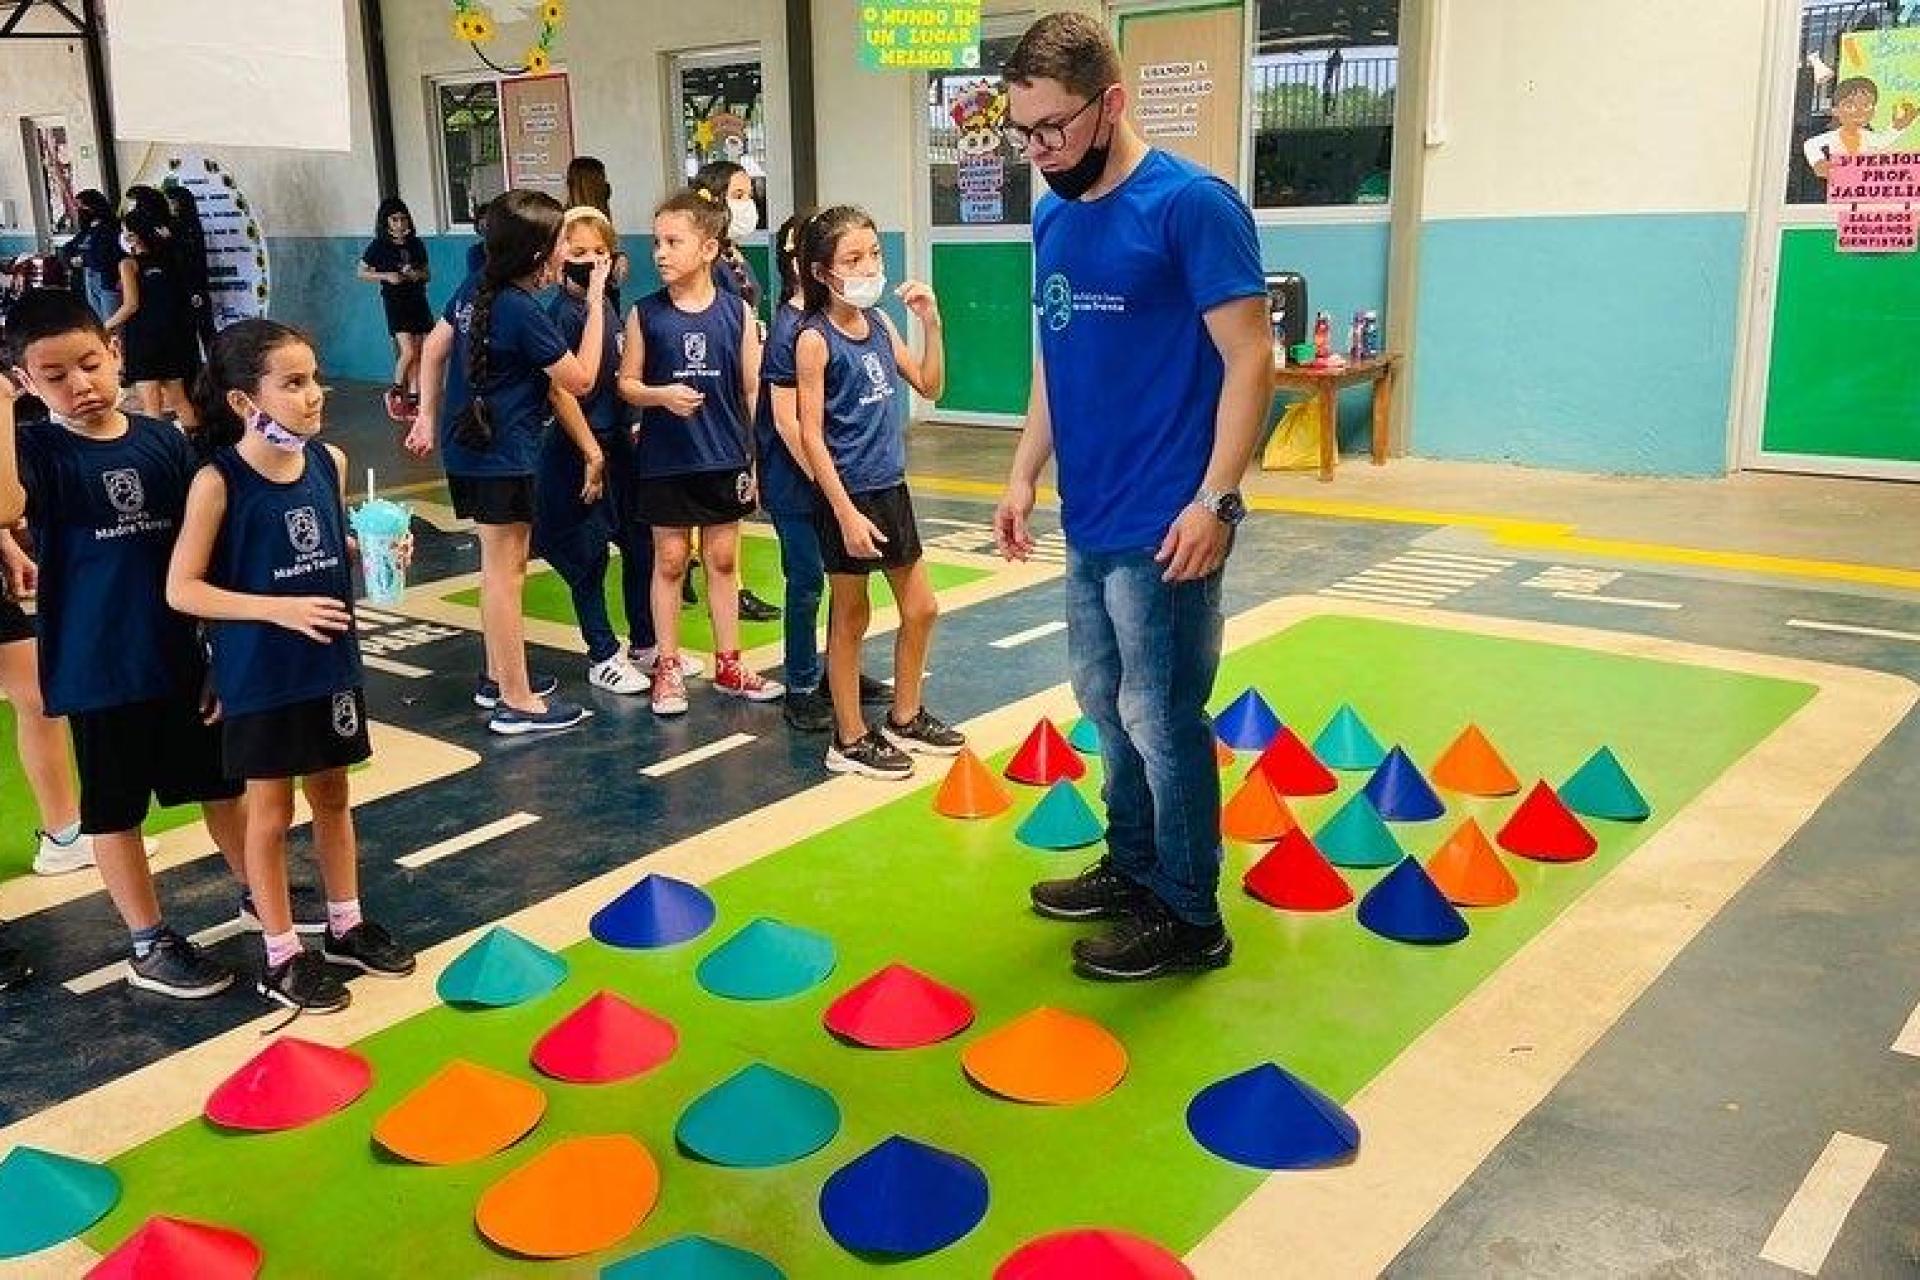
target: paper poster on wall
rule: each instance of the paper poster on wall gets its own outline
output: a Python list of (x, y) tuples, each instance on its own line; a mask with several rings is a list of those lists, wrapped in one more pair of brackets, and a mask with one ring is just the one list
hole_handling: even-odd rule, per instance
[(344, 152), (351, 150), (350, 107), (362, 97), (349, 83), (344, 4), (333, 0), (112, 0), (105, 23), (111, 60), (113, 109), (121, 137), (198, 146), (230, 145)]
[(1847, 157), (1902, 151), (1920, 151), (1920, 28), (1908, 27), (1850, 33), (1840, 38), (1838, 65), (1831, 73), (1831, 128), (1808, 138), (1803, 147), (1803, 159), (1818, 177), (1829, 178), (1832, 164)]
[(1910, 252), (1916, 248), (1916, 203), (1920, 203), (1920, 152), (1892, 152), (1877, 154), (1842, 154), (1830, 160), (1827, 177), (1828, 203), (1836, 208), (1837, 250), (1844, 253), (1887, 253)]
[(1238, 183), (1240, 160), (1240, 110), (1243, 93), (1243, 11), (1239, 4), (1221, 7), (1124, 13), (1119, 23), (1122, 71), (1135, 123), (1149, 143), (1191, 159), (1231, 182)]
[(948, 114), (958, 131), (955, 144), (960, 223), (995, 225), (1005, 221), (1006, 160), (1002, 132), (1008, 108), (1004, 84), (998, 80), (976, 79), (942, 85), (949, 99)]
[(564, 72), (547, 75), (520, 77), (501, 81), (501, 113), (504, 132), (507, 181), (510, 188), (538, 190), (566, 202), (566, 171), (575, 154), (568, 77)]
[(179, 186), (192, 195), (202, 225), (206, 247), (210, 300), (216, 329), (266, 313), (270, 295), (270, 268), (266, 241), (254, 209), (231, 172), (218, 161), (201, 153), (173, 152), (146, 167), (136, 181), (163, 188)]
[(861, 66), (872, 70), (914, 70), (971, 69), (980, 67), (981, 5), (975, 0), (941, 3), (912, 2), (890, 3), (879, 0), (861, 6), (859, 34)]

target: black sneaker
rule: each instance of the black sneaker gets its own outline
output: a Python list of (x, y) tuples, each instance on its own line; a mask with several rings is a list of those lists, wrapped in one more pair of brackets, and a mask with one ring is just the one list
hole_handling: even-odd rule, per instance
[(931, 714), (924, 707), (905, 725), (894, 724), (890, 714), (882, 720), (880, 730), (891, 744), (902, 751), (938, 756), (955, 756), (966, 744), (966, 737)]
[(1117, 922), (1105, 935), (1077, 940), (1073, 946), (1074, 968), (1083, 977), (1107, 981), (1143, 980), (1183, 971), (1203, 971), (1221, 968), (1229, 963), (1233, 947), (1223, 925), (1196, 926), (1179, 919), (1155, 897), (1147, 893), (1136, 913)]
[(863, 705), (889, 705), (893, 699), (893, 687), (862, 672), (859, 679), (859, 699)]
[(777, 621), (783, 616), (781, 608), (761, 599), (750, 590), (742, 588), (739, 594), (738, 614), (742, 620), (756, 622), (766, 622)]
[[(300, 935), (311, 936), (324, 933), (328, 927), (324, 901), (319, 898), (310, 890), (295, 886), (291, 892), (290, 904), (294, 932)], [(243, 932), (262, 933), (264, 929), (249, 891), (242, 890), (238, 921)]]
[(363, 920), (343, 935), (335, 938), (330, 931), (324, 937), (320, 953), (326, 961), (354, 968), (376, 977), (397, 979), (411, 975), (417, 967), (413, 951), (397, 941), (380, 925), (370, 920)]
[(1076, 877), (1039, 882), (1030, 888), (1030, 899), (1036, 913), (1055, 920), (1076, 921), (1123, 918), (1133, 914), (1144, 898), (1152, 896), (1137, 882), (1115, 869), (1103, 858)]
[(829, 771), (885, 780), (899, 780), (909, 778), (914, 770), (913, 761), (907, 753), (895, 747), (876, 729), (851, 744), (842, 744), (835, 738), (826, 752), (825, 763)]
[(201, 999), (217, 994), (232, 984), (233, 975), (203, 954), (195, 944), (172, 930), (165, 930), (152, 945), (145, 957), (133, 956), (128, 959), (128, 986), (180, 999)]
[(8, 991), (22, 986), (32, 977), (34, 970), (25, 953), (0, 941), (0, 991)]
[[(477, 707), (488, 710), (496, 709), (500, 703), (500, 689), (497, 681), (482, 675), (477, 681), (473, 701)], [(532, 673), (529, 677), (530, 689), (535, 697), (543, 699), (556, 692), (559, 686), (558, 678), (550, 674)]]
[(262, 997), (299, 1012), (317, 1014), (328, 1014), (342, 1011), (351, 1004), (351, 994), (341, 980), (330, 971), (325, 960), (317, 953), (304, 950), (277, 967), (264, 967), (255, 988)]
[(830, 697), (817, 690), (789, 690), (784, 698), (783, 717), (789, 726), (801, 732), (813, 733), (824, 732), (833, 727), (833, 712)]

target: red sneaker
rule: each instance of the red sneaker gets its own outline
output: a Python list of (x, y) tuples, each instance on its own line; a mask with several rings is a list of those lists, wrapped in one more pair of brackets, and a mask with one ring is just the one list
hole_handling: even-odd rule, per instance
[(778, 700), (785, 695), (785, 687), (781, 683), (767, 679), (743, 666), (738, 652), (716, 654), (716, 668), (711, 683), (715, 689), (726, 695), (743, 698), (752, 702), (769, 702)]
[(387, 389), (383, 398), (386, 413), (393, 422), (403, 424), (411, 421), (408, 412), (409, 403), (407, 394), (404, 388), (396, 386)]

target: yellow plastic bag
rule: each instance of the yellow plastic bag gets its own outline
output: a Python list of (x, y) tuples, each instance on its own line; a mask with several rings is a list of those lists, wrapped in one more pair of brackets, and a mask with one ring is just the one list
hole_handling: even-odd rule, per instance
[(1320, 429), (1321, 417), (1318, 397), (1311, 397), (1291, 404), (1286, 410), (1272, 432), (1261, 459), (1262, 469), (1267, 471), (1318, 470), (1320, 463)]

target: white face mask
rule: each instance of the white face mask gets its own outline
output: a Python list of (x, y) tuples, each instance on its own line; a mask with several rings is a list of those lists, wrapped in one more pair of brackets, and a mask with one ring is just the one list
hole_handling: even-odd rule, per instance
[(877, 306), (884, 295), (887, 281), (884, 274), (867, 277), (852, 277), (838, 276), (843, 287), (838, 295), (850, 305), (863, 310)]
[(728, 203), (729, 217), (729, 238), (737, 243), (759, 229), (759, 214), (757, 204), (752, 199), (730, 199)]

